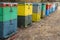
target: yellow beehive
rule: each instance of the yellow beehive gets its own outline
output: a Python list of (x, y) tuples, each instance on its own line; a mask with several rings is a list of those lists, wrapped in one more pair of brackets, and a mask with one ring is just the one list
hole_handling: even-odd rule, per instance
[(29, 13), (28, 11), (29, 15), (32, 15), (32, 3), (29, 3), (28, 7)]
[(28, 10), (29, 12), (28, 7), (28, 3), (22, 3), (18, 4), (18, 16), (28, 16)]
[(41, 20), (41, 4), (39, 3), (33, 3), (33, 10), (32, 17), (32, 21), (36, 22)]
[(38, 14), (34, 13), (32, 15), (32, 21), (40, 21), (41, 19), (41, 13), (36, 13)]

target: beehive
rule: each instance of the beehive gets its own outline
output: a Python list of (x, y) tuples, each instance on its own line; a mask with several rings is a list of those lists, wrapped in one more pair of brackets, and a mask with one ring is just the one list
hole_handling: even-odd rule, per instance
[(32, 3), (28, 3), (28, 8), (29, 12), (28, 10), (28, 15), (32, 15), (32, 7), (33, 9)]
[(46, 5), (46, 16), (49, 16), (50, 12), (50, 7), (51, 9), (50, 5), (52, 4), (48, 3)]
[(6, 22), (0, 22), (0, 38), (6, 38), (11, 36), (16, 33), (17, 29), (17, 19), (13, 19), (15, 20), (4, 21)]
[(33, 3), (33, 12), (32, 17), (32, 21), (40, 21), (41, 19), (41, 3)]
[(42, 3), (41, 6), (42, 6), (41, 9), (41, 17), (42, 19), (45, 15), (46, 11), (46, 3)]
[[(24, 26), (24, 27), (31, 23), (32, 21), (31, 17), (32, 15), (32, 4), (30, 3), (19, 3), (18, 6), (18, 26)], [(19, 22), (19, 20), (20, 20), (20, 21)]]
[(41, 2), (41, 0), (16, 0), (13, 2), (17, 2), (15, 1), (20, 2), (28, 2), (26, 3), (31, 2)]
[[(14, 9), (11, 7), (14, 7), (14, 5), (16, 6), (17, 3), (16, 4), (14, 3), (0, 3), (0, 38), (6, 38), (11, 36), (16, 33), (17, 30), (17, 11), (13, 11), (13, 10)], [(17, 9), (18, 8), (16, 7), (15, 7), (16, 9), (15, 8), (14, 10), (18, 10)], [(11, 6), (12, 4), (13, 6)], [(15, 15), (16, 17), (14, 17)], [(12, 20), (12, 18), (13, 18), (13, 19)]]
[(53, 13), (56, 9), (56, 3), (53, 3)]
[(31, 24), (32, 24), (32, 9), (33, 7), (32, 3), (27, 3), (29, 4), (28, 7), (28, 11), (29, 9), (28, 14), (28, 21), (29, 19), (28, 23)]
[(51, 3), (50, 12), (51, 14), (53, 12), (53, 8)]
[(50, 13), (52, 13), (53, 12), (53, 8), (51, 7), (50, 9)]
[(56, 11), (58, 7), (58, 3), (56, 3)]
[(19, 3), (18, 6), (18, 16), (28, 16), (28, 10), (29, 12), (28, 7), (28, 3)]
[(11, 20), (16, 19), (17, 19), (17, 12), (18, 14), (17, 9), (17, 4), (15, 3), (11, 3), (10, 11), (11, 15)]
[[(6, 4), (6, 2), (4, 5), (0, 4), (0, 21), (6, 21), (14, 19), (18, 18), (17, 17), (17, 9), (16, 5), (14, 6), (15, 5), (10, 6), (10, 4)], [(2, 6), (3, 6), (3, 7), (2, 8)]]
[(10, 20), (10, 11), (9, 13), (10, 9), (10, 4), (9, 3), (7, 4), (3, 4), (3, 6), (1, 2), (0, 5), (0, 21), (6, 21)]

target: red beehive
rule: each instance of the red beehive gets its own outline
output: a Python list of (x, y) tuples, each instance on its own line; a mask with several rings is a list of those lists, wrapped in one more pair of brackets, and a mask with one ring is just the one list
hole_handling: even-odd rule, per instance
[(46, 4), (46, 8), (47, 10), (51, 8), (51, 4)]
[(51, 3), (49, 6), (49, 10), (51, 7)]

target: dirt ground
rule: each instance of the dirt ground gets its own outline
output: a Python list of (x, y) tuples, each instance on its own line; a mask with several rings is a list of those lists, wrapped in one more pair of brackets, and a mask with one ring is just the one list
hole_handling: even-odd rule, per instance
[(47, 17), (46, 17), (39, 22), (36, 22), (31, 25), (33, 26), (23, 29), (20, 28), (19, 32), (19, 36), (14, 40), (60, 40), (60, 7), (56, 10), (58, 11), (56, 11)]

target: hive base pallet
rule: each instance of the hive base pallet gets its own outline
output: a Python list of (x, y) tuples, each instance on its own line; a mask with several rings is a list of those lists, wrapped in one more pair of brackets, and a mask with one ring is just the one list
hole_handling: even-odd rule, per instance
[(31, 16), (18, 16), (18, 27), (27, 27), (32, 24), (32, 20)]
[(10, 34), (12, 35), (8, 35), (10, 36), (6, 38), (0, 38), (0, 40), (11, 40), (15, 38), (17, 34), (17, 32), (14, 33)]
[(30, 23), (26, 25), (19, 25), (18, 23), (18, 27), (21, 28), (26, 28), (32, 26), (32, 23)]
[(14, 40), (18, 37), (19, 37), (18, 31), (17, 33), (12, 36), (6, 40)]
[(41, 19), (45, 18), (45, 15), (41, 14)]
[(26, 28), (32, 26), (32, 24), (28, 24), (24, 26), (22, 25), (18, 26), (21, 28)]

